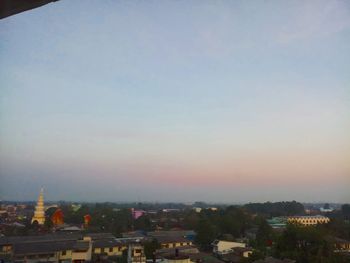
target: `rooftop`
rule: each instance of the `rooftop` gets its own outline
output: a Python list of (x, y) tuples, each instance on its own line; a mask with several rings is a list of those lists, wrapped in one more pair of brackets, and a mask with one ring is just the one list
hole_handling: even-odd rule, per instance
[(41, 241), (43, 242), (23, 243), (19, 243), (14, 245), (14, 254), (17, 255), (22, 255), (48, 253), (53, 253), (58, 251), (67, 250), (72, 250), (74, 249), (77, 242), (75, 241), (67, 241), (49, 242), (45, 242)]
[(187, 239), (181, 236), (158, 236), (160, 237), (155, 237), (159, 243), (183, 243), (192, 242)]
[(177, 250), (182, 254), (192, 254), (199, 253), (199, 251), (197, 247), (193, 245), (185, 245), (187, 246), (183, 246), (174, 248), (166, 248), (158, 249), (156, 250), (156, 254), (160, 255), (163, 254), (175, 254), (176, 250)]
[(172, 260), (180, 260), (189, 259), (189, 256), (185, 255), (167, 255), (169, 256), (165, 256), (164, 258)]
[(97, 240), (93, 241), (93, 245), (92, 243), (93, 248), (98, 248), (103, 247), (107, 248), (111, 247), (122, 246), (123, 244), (123, 242), (122, 242), (117, 239), (99, 239), (101, 240)]
[(184, 236), (195, 235), (196, 233), (192, 230), (172, 230), (168, 231), (156, 231), (148, 232), (147, 235), (151, 237), (171, 236)]
[(321, 215), (302, 215), (300, 216), (290, 216), (287, 218), (303, 218), (307, 219), (314, 218), (328, 218), (328, 217)]

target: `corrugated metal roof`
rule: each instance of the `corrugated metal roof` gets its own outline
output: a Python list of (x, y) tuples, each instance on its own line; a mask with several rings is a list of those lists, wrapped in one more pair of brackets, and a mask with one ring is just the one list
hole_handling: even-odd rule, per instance
[(72, 250), (77, 242), (75, 241), (62, 241), (58, 242), (47, 242), (19, 243), (14, 245), (14, 254), (17, 255), (24, 255), (35, 254), (54, 253), (59, 251), (68, 250)]

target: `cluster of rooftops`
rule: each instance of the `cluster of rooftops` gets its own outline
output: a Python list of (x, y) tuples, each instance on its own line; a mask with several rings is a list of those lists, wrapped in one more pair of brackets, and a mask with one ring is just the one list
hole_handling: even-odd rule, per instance
[(179, 243), (181, 246), (190, 248), (193, 243), (186, 238), (181, 234), (194, 234), (194, 231), (184, 231), (184, 233), (178, 231), (170, 232), (172, 231), (159, 232), (149, 232), (148, 235), (143, 235), (139, 233), (134, 233), (121, 238), (117, 238), (111, 233), (80, 233), (75, 232), (71, 233), (63, 232), (59, 232), (50, 234), (31, 236), (26, 236), (0, 237), (0, 251), (6, 247), (13, 257), (19, 257), (33, 254), (55, 253), (64, 251), (79, 252), (86, 252), (90, 249), (92, 255), (98, 249), (102, 250), (110, 248), (116, 249), (120, 252), (128, 247), (129, 244), (155, 239), (161, 244), (163, 249), (172, 248), (172, 244)]
[(118, 245), (122, 245), (127, 241), (116, 239), (112, 234), (108, 233), (90, 233), (86, 234), (74, 233), (55, 233), (51, 234), (32, 236), (24, 236), (4, 237), (0, 237), (0, 247), (11, 246), (12, 253), (16, 255), (20, 255), (40, 253), (53, 253), (59, 251), (71, 250), (76, 251), (85, 251), (89, 249), (90, 243), (92, 240), (92, 248), (102, 245), (106, 247)]

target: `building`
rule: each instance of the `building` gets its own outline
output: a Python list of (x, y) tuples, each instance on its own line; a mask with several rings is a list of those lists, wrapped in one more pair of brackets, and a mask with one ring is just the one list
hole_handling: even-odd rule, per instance
[(192, 241), (180, 236), (179, 237), (163, 236), (159, 236), (161, 237), (156, 237), (156, 239), (162, 248), (174, 248), (186, 246), (190, 246), (192, 245)]
[(233, 263), (237, 263), (242, 262), (243, 257), (244, 258), (248, 258), (253, 252), (252, 248), (244, 247), (236, 247), (234, 248), (233, 248), (231, 253), (225, 254), (221, 256), (220, 257), (221, 260), (225, 262)]
[(175, 254), (176, 250), (183, 255), (187, 255), (198, 254), (199, 252), (198, 248), (194, 245), (189, 245), (191, 246), (184, 246), (173, 248), (165, 248), (157, 249), (155, 252), (156, 256), (159, 257), (163, 257), (167, 255), (171, 255)]
[(116, 238), (110, 233), (89, 233), (85, 234), (74, 232), (76, 233), (68, 233), (56, 232), (58, 233), (38, 236), (4, 237), (0, 237), (0, 259), (5, 259), (11, 262), (52, 262), (56, 263), (67, 262), (73, 262), (77, 263), (90, 261), (100, 257), (122, 256), (124, 250), (127, 250), (130, 239), (125, 240)]
[(128, 245), (121, 241), (113, 238), (114, 239), (101, 239), (93, 241), (93, 254), (96, 255), (119, 256), (122, 256), (123, 252), (124, 251), (128, 249)]
[(4, 256), (12, 262), (52, 262), (60, 262), (64, 261), (75, 262), (81, 262), (90, 261), (92, 253), (91, 252), (92, 247), (91, 238), (87, 237), (80, 239), (76, 237), (61, 236), (56, 238), (47, 236), (43, 236), (41, 237), (25, 237), (3, 238), (0, 239), (0, 247)]
[(148, 232), (147, 235), (148, 237), (157, 239), (159, 237), (183, 237), (187, 239), (192, 241), (194, 240), (196, 235), (195, 231), (191, 230), (171, 230), (167, 231), (156, 231)]
[(325, 213), (329, 213), (334, 211), (334, 209), (332, 208), (326, 208), (322, 207), (318, 210), (320, 210), (320, 212)]
[(193, 207), (193, 210), (198, 213), (200, 213), (202, 210), (202, 208), (198, 207)]
[(287, 218), (287, 222), (290, 223), (295, 223), (300, 224), (306, 226), (310, 226), (320, 224), (324, 224), (329, 222), (330, 220), (329, 218), (321, 215), (316, 215), (314, 216), (291, 216)]
[(340, 238), (332, 236), (328, 236), (330, 237), (327, 237), (327, 241), (328, 241), (333, 244), (334, 248), (334, 252), (349, 253), (350, 253), (350, 241)]
[[(190, 262), (213, 263), (222, 263), (222, 261), (217, 258), (210, 253), (200, 252), (198, 248), (194, 245), (189, 245), (191, 246), (184, 246), (173, 248), (166, 248), (158, 249), (155, 251), (155, 255), (157, 260), (156, 262), (169, 262), (169, 260), (183, 260), (188, 261), (187, 257), (184, 259), (177, 258), (171, 257), (177, 253), (182, 256), (188, 256), (190, 260)], [(181, 261), (176, 261), (179, 262)]]
[(267, 223), (274, 229), (284, 229), (286, 227), (287, 223), (287, 218), (285, 217), (274, 217), (272, 218), (267, 220)]
[(219, 256), (227, 254), (232, 253), (234, 248), (240, 247), (241, 248), (245, 248), (246, 246), (246, 244), (245, 243), (229, 241), (220, 240), (216, 240), (212, 243), (213, 249), (213, 253)]
[(128, 251), (128, 263), (146, 263), (146, 257), (144, 252), (144, 248), (141, 244), (137, 243), (132, 243), (134, 244), (129, 244)]
[(250, 247), (237, 247), (233, 248), (233, 253), (234, 253), (239, 256), (244, 258), (248, 258), (253, 252), (252, 248)]
[(146, 237), (144, 232), (142, 231), (129, 231), (131, 232), (126, 232), (122, 233), (122, 237), (125, 238), (135, 238), (141, 240), (145, 238)]
[(31, 221), (31, 223), (37, 222), (39, 225), (43, 225), (45, 222), (45, 212), (44, 201), (43, 192), (43, 188), (41, 188), (41, 189), (35, 210), (34, 215)]
[(339, 238), (335, 238), (334, 242), (336, 250), (334, 251), (339, 252), (350, 252), (350, 241), (348, 240), (343, 239)]
[(189, 255), (181, 254), (180, 255), (179, 249), (175, 249), (174, 253), (169, 254), (163, 257), (161, 261), (159, 262), (164, 263), (190, 263), (194, 262), (193, 260), (192, 262)]

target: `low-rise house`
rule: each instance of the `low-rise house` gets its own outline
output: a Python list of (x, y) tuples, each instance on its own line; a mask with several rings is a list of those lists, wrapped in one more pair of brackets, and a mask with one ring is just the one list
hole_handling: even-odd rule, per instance
[(230, 241), (220, 240), (216, 240), (212, 243), (213, 249), (213, 253), (220, 256), (221, 255), (232, 253), (234, 248), (238, 247), (245, 248), (246, 246), (246, 244), (245, 243)]
[(146, 263), (146, 257), (144, 252), (144, 248), (141, 244), (137, 243), (133, 243), (135, 244), (129, 244), (128, 251), (128, 263)]
[(178, 247), (168, 248), (162, 248), (155, 251), (156, 256), (158, 257), (162, 257), (168, 255), (175, 254), (175, 253), (177, 249), (179, 253), (183, 255), (188, 255), (200, 253), (197, 247), (193, 245), (189, 245), (187, 246)]
[(145, 238), (145, 233), (142, 231), (132, 231), (130, 232), (126, 232), (122, 233), (122, 237), (125, 238), (136, 238), (141, 239)]
[(202, 210), (202, 208), (198, 207), (193, 207), (193, 209), (196, 213), (200, 213)]
[(335, 238), (335, 243), (336, 251), (346, 252), (350, 252), (350, 241), (348, 240), (343, 239), (339, 238)]
[[(72, 251), (72, 256), (71, 261), (74, 263), (79, 263), (89, 261), (91, 261), (92, 257), (92, 238), (90, 237), (83, 237), (83, 241), (79, 240), (75, 243), (73, 248)], [(60, 258), (60, 260), (59, 263), (61, 260)]]
[(218, 263), (223, 262), (212, 255), (207, 253), (200, 252), (192, 254), (186, 254), (182, 252), (180, 248), (176, 249), (171, 253), (167, 255), (163, 256), (159, 262), (162, 263), (193, 263), (197, 262), (206, 263)]
[(68, 253), (71, 259), (72, 250), (74, 245), (74, 241), (68, 241), (66, 242), (46, 242), (24, 243), (16, 244), (13, 248), (11, 255), (11, 261), (20, 262), (58, 262), (62, 251), (63, 252)]
[(122, 255), (123, 251), (127, 249), (129, 243), (134, 242), (134, 240), (124, 239), (118, 239), (109, 233), (92, 233), (88, 234), (76, 233), (63, 233), (59, 233), (46, 235), (36, 236), (8, 237), (0, 237), (0, 258), (6, 258), (13, 262), (82, 262), (90, 261), (95, 256), (104, 256), (109, 257)]
[(16, 244), (14, 247), (12, 260), (16, 262), (24, 262), (28, 263), (33, 262), (60, 262), (64, 261), (79, 262), (91, 261), (91, 240), (85, 239), (86, 240), (70, 241), (46, 242), (31, 242)]
[(160, 236), (155, 238), (162, 248), (174, 248), (186, 246), (191, 246), (193, 242), (183, 237), (178, 237), (164, 236)]
[(238, 263), (242, 261), (242, 258), (247, 258), (253, 253), (252, 248), (244, 247), (237, 247), (233, 248), (231, 253), (225, 254), (221, 256), (220, 257), (221, 260), (225, 262), (234, 263)]
[(163, 237), (183, 237), (189, 240), (191, 240), (193, 241), (196, 235), (195, 231), (191, 230), (170, 230), (168, 231), (152, 231), (147, 233), (147, 236), (152, 238)]
[(253, 252), (252, 248), (248, 247), (237, 247), (233, 248), (233, 253), (234, 253), (239, 256), (244, 258), (248, 258)]
[(328, 238), (327, 236), (327, 241), (333, 244), (334, 248), (334, 252), (343, 252), (350, 253), (350, 241), (341, 238), (330, 236)]
[(93, 241), (92, 248), (93, 246), (93, 254), (96, 255), (118, 256), (122, 256), (124, 249), (125, 251), (128, 247), (128, 246), (117, 239), (113, 238), (114, 239), (102, 239)]

